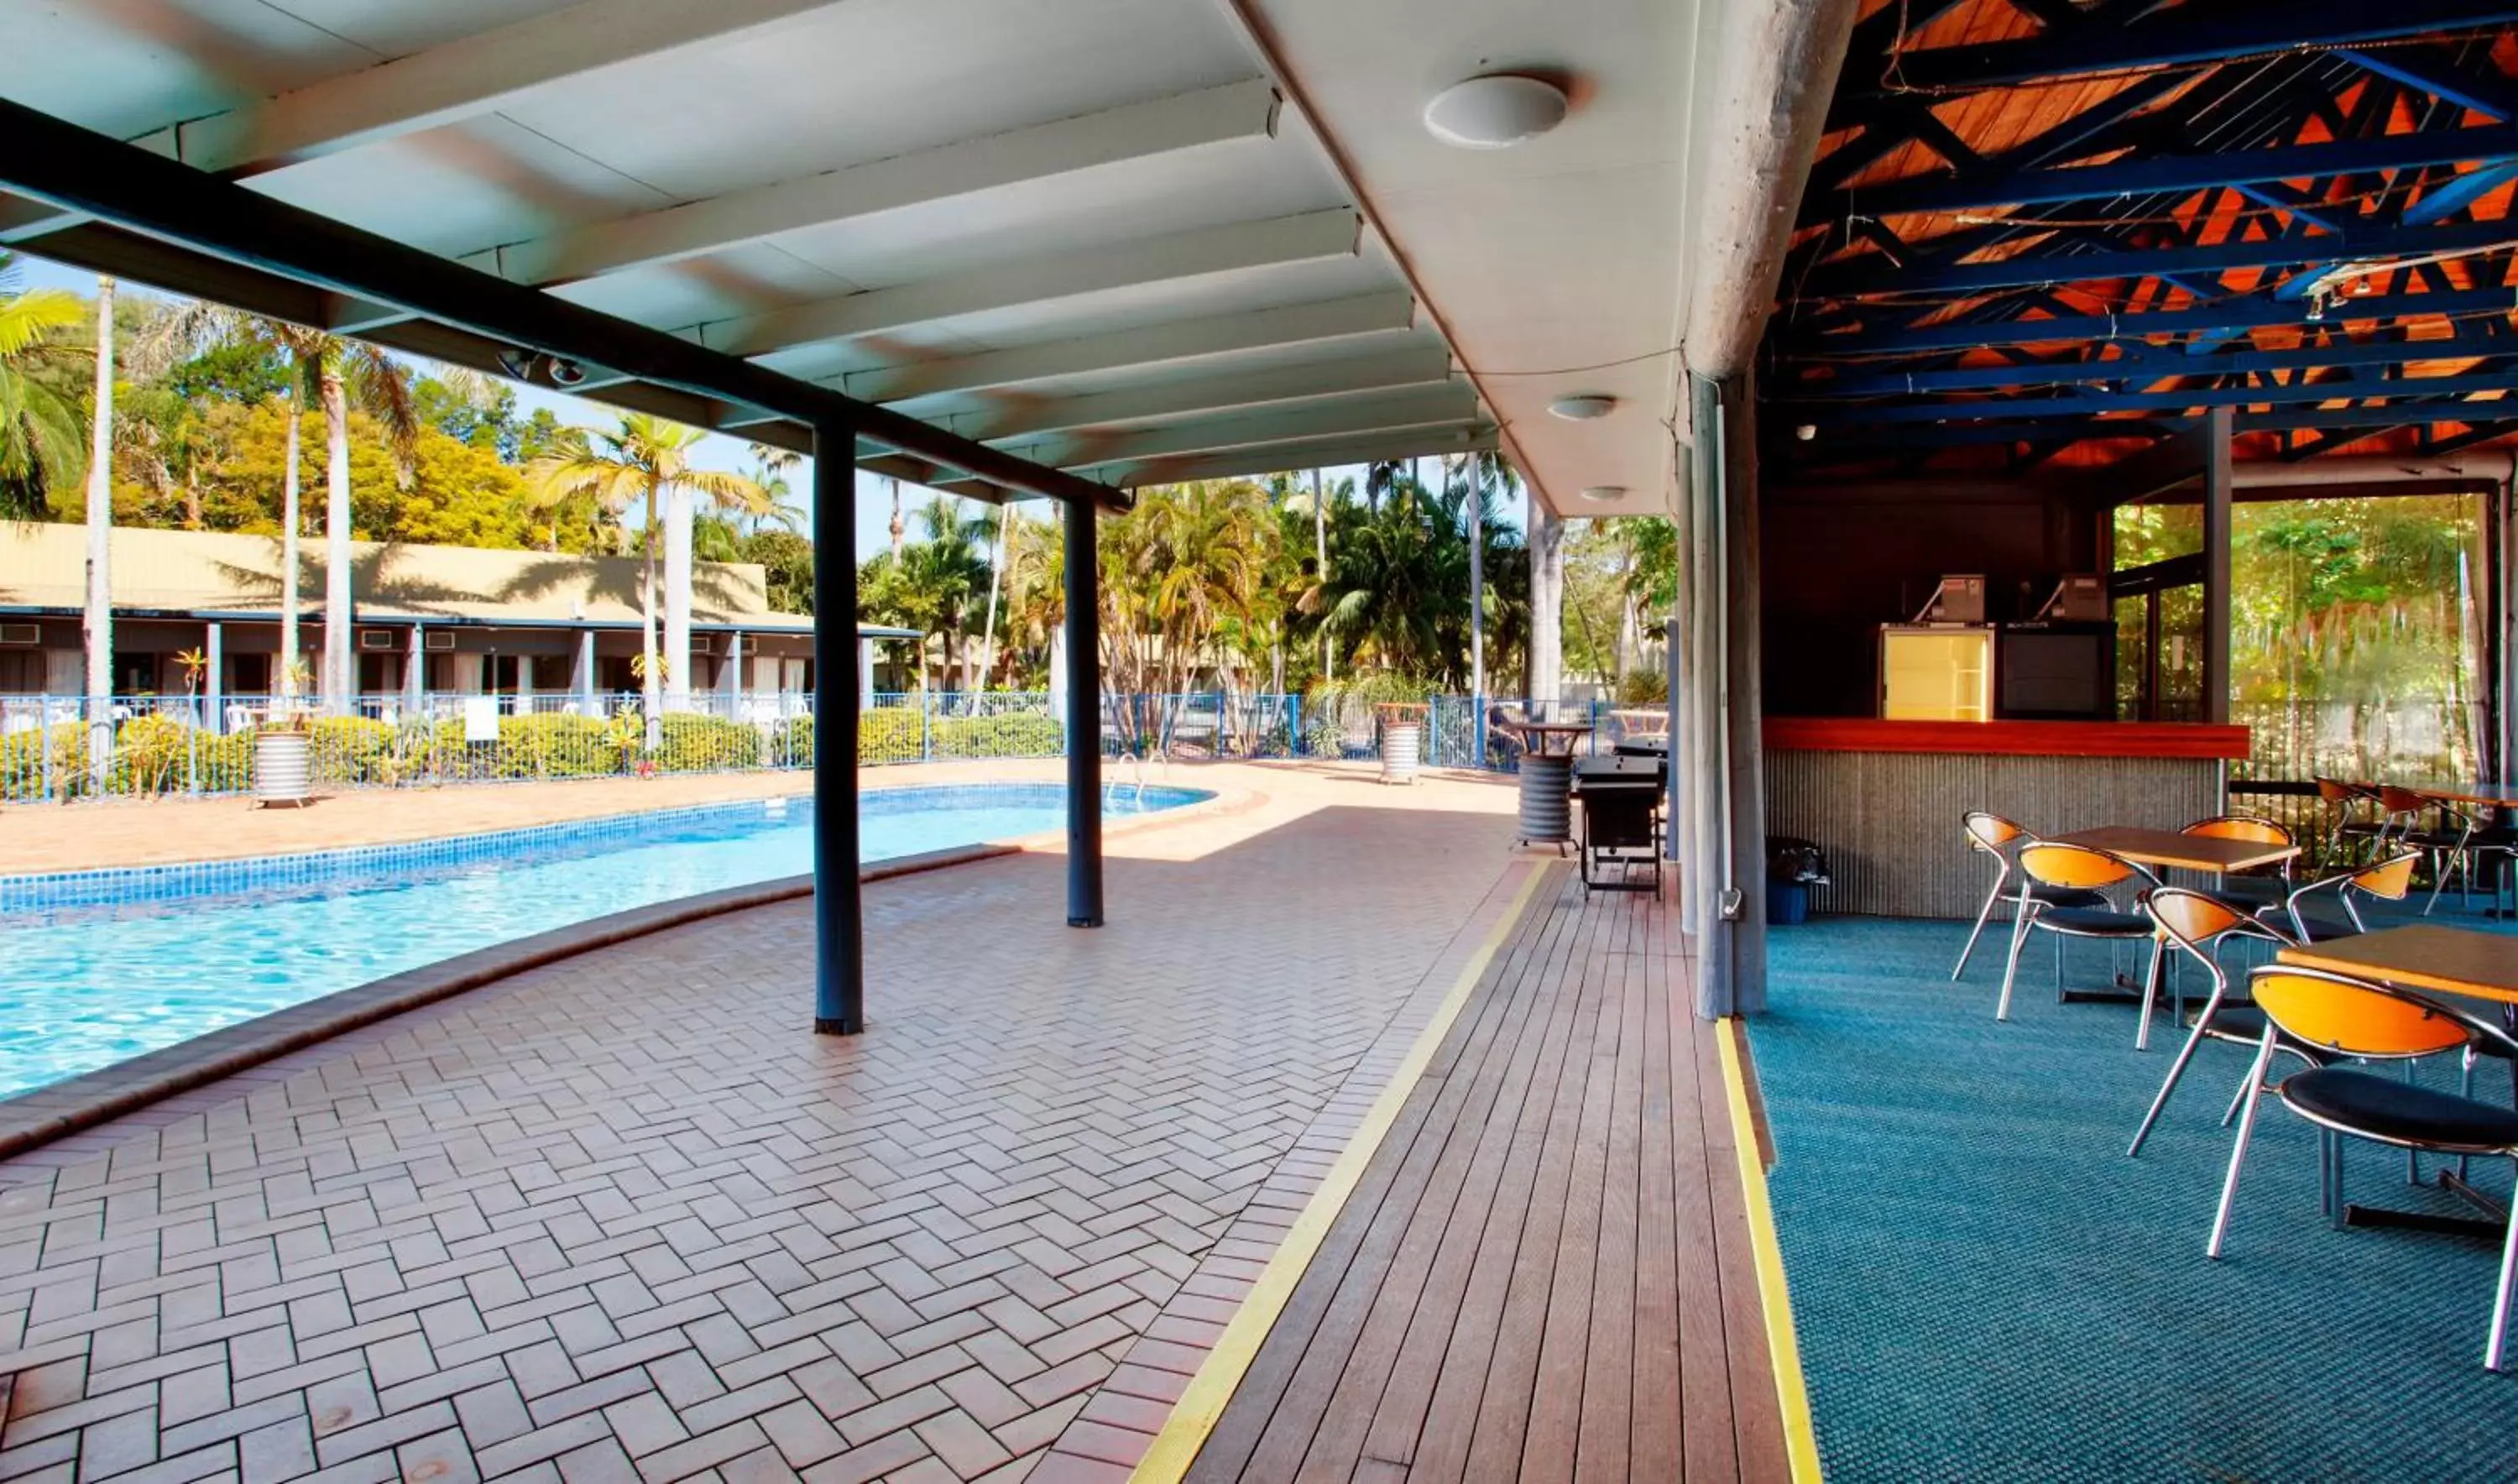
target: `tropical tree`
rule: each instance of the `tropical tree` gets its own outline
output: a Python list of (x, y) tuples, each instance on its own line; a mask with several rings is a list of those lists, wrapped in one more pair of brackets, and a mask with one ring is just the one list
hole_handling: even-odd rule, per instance
[[(298, 608), (301, 458), (299, 427), (303, 399), (312, 394), (322, 414), (326, 432), (326, 642), (320, 689), (326, 711), (347, 713), (355, 699), (350, 416), (353, 404), (379, 419), (394, 454), (396, 480), (407, 485), (423, 419), (414, 392), (412, 371), (377, 347), (316, 327), (255, 315), (224, 305), (193, 301), (159, 323), (143, 348), (144, 362), (159, 367), (221, 346), (255, 346), (286, 358), (293, 371), (287, 381), (290, 412), (282, 502), (283, 581), (281, 680), (283, 694), (293, 696), (298, 668)], [(481, 383), (471, 373), (448, 371), (436, 379), (465, 394)]]
[(83, 467), (80, 411), (36, 372), (43, 365), (67, 354), (55, 335), (79, 325), (85, 311), (77, 296), (61, 289), (17, 290), (19, 277), (14, 256), (0, 253), (0, 518), (34, 520), (49, 514), (49, 491), (75, 481)]
[(95, 382), (91, 415), (92, 431), (86, 495), (87, 579), (84, 617), (90, 761), (96, 792), (104, 793), (109, 777), (109, 754), (114, 733), (111, 712), (111, 610), (109, 567), (113, 408), (114, 279), (101, 276), (97, 318)]
[(756, 442), (749, 445), (748, 452), (754, 466), (749, 475), (763, 493), (763, 502), (756, 508), (748, 508), (749, 521), (742, 535), (757, 535), (773, 528), (792, 534), (801, 534), (805, 524), (805, 511), (797, 502), (789, 475), (800, 466), (803, 457), (794, 451)]
[[(643, 569), (640, 595), (642, 630), (640, 676), (648, 750), (661, 747), (662, 689), (675, 705), (687, 705), (690, 674), (691, 552), (695, 493), (723, 509), (749, 511), (765, 504), (767, 497), (758, 484), (743, 475), (694, 466), (688, 458), (702, 431), (642, 414), (625, 414), (617, 431), (575, 429), (559, 450), (534, 461), (527, 468), (528, 497), (543, 508), (586, 497), (618, 523), (634, 504), (641, 509)], [(657, 565), (660, 529), (666, 546), (667, 587), (664, 645), (658, 643)]]

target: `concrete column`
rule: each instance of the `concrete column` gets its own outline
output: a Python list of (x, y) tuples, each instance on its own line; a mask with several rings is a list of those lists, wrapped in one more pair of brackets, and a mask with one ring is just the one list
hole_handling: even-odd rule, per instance
[(2213, 408), (2206, 422), (2205, 475), (2202, 510), (2204, 576), (2203, 646), (2201, 721), (2225, 724), (2230, 720), (2232, 633), (2233, 409)]
[(582, 716), (593, 717), (600, 713), (596, 699), (598, 670), (595, 652), (595, 633), (591, 630), (584, 630), (579, 633), (573, 664), (572, 684)]
[(666, 710), (685, 710), (693, 687), (690, 612), (693, 584), (693, 517), (692, 493), (686, 484), (676, 481), (667, 493), (663, 573), (665, 587), (663, 652), (666, 669), (662, 702)]
[(87, 548), (84, 623), (88, 746), (92, 786), (101, 796), (109, 786), (114, 732), (112, 718), (112, 619), (110, 589), (110, 456), (114, 383), (113, 363), (114, 279), (100, 277), (92, 430), (85, 510)]
[(813, 1030), (822, 1034), (856, 1034), (863, 1030), (864, 963), (857, 781), (861, 645), (856, 641), (857, 565), (855, 550), (855, 429), (844, 423), (826, 423), (816, 427), (812, 502), (818, 549), (813, 581), (814, 830), (812, 835), (816, 953)]
[(1763, 786), (1759, 659), (1754, 390), (1746, 373), (1731, 384), (1691, 376), (1694, 442), (1679, 511), (1679, 546), (1687, 560), (1671, 664), (1679, 681), (1672, 700), (1673, 778), (1685, 926), (1697, 938), (1701, 964), (1697, 1011), (1707, 1017), (1757, 1012), (1765, 1005)]
[[(1476, 454), (1462, 456), (1467, 487), (1467, 519), (1469, 549), (1469, 578), (1471, 644), (1471, 694), (1479, 709), (1479, 731), (1483, 732), (1485, 683), (1483, 597), (1484, 593), (1482, 502)], [(1478, 758), (1483, 762), (1483, 738), (1481, 734)]]
[(224, 661), (223, 623), (211, 622), (205, 625), (204, 640), (205, 677), (204, 699), (206, 724), (213, 733), (224, 733)]
[(875, 656), (874, 641), (871, 637), (860, 635), (857, 640), (859, 702), (861, 709), (872, 710), (875, 704)]
[(1562, 689), (1562, 607), (1564, 524), (1532, 490), (1529, 495), (1528, 550), (1530, 565), (1530, 633), (1525, 681), (1526, 692), (1533, 699), (1554, 699)]
[(742, 669), (744, 661), (744, 636), (739, 631), (729, 634), (727, 655), (722, 663), (719, 677), (720, 688), (729, 699), (729, 703), (739, 707), (744, 691)]
[(413, 624), (410, 632), (403, 687), (407, 710), (415, 713), (422, 711), (426, 703), (426, 653), (424, 641), (424, 625)]
[(531, 715), (533, 708), (534, 685), (533, 669), (533, 655), (528, 652), (520, 652), (514, 656), (517, 676), (514, 709), (516, 715)]
[(1064, 583), (1066, 656), (1067, 839), (1068, 925), (1099, 928), (1104, 922), (1101, 796), (1102, 717), (1098, 619), (1098, 511), (1089, 505), (1069, 503), (1064, 510)]

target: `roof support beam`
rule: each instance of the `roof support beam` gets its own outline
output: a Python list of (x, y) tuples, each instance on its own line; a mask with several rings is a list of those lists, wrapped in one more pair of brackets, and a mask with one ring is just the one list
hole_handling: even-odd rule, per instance
[(464, 259), (516, 283), (545, 286), (694, 257), (791, 232), (960, 197), (1025, 182), (1053, 179), (1100, 166), (1237, 140), (1273, 137), (1279, 101), (1270, 83), (1252, 80), (1163, 98), (735, 192), (497, 247)]
[(1167, 282), (1356, 255), (1360, 247), (1360, 226), (1354, 212), (1340, 209), (1258, 222), (1230, 224), (1066, 253), (1022, 259), (950, 278), (921, 282), (702, 325), (687, 334), (704, 346), (737, 356), (763, 357), (823, 341), (895, 332), (937, 321)]
[(2518, 245), (2518, 223), (2492, 222), (2405, 229), (2347, 221), (2344, 233), (2221, 242), (2200, 246), (2020, 254), (1997, 261), (1977, 263), (1917, 263), (1899, 271), (1864, 262), (1817, 269), (1799, 291), (1802, 299), (1846, 297), (1869, 293), (1968, 295), (2000, 288), (2186, 274), (2212, 275), (2235, 270), (2285, 267), (2331, 261), (2375, 260), (2439, 252), (2466, 252), (2502, 244)]
[[(2078, 315), (1986, 323), (1944, 324), (1874, 333), (1854, 333), (1806, 338), (1785, 346), (1786, 359), (1961, 349), (1986, 345), (2139, 340), (2144, 337), (2308, 323), (2316, 306), (2298, 300), (2282, 301), (2266, 298), (2241, 300), (2205, 308), (2124, 315)], [(2518, 312), (2518, 297), (2506, 288), (2348, 298), (2323, 311), (2329, 323), (2368, 323), (2404, 317), (2459, 316)]]
[(1777, 404), (1777, 416), (1790, 420), (1874, 425), (1931, 423), (2135, 411), (2186, 411), (2224, 406), (2238, 408), (2419, 396), (2435, 396), (2518, 390), (2518, 376), (2505, 370), (2436, 376), (2370, 380), (2335, 380), (2233, 388), (2192, 388), (2180, 390), (2086, 392), (2067, 395), (1881, 406), (1844, 402)]
[[(2214, 63), (2310, 48), (2346, 46), (2518, 22), (2518, 7), (2503, 0), (2408, 0), (2380, 7), (2348, 0), (2305, 0), (2294, 4), (2181, 7), (2154, 19), (2113, 29), (2075, 25), (2068, 33), (1904, 52), (1893, 71), (1896, 86), (1910, 89), (1970, 91), (2100, 73)], [(1881, 96), (1892, 90), (1884, 81), (1868, 79), (1855, 96)]]
[(1498, 447), (1498, 430), (1490, 423), (1465, 423), (1453, 426), (1434, 426), (1358, 437), (1309, 439), (1250, 446), (1221, 453), (1167, 456), (1105, 463), (1082, 470), (1093, 477), (1125, 487), (1249, 476), (1293, 468), (1331, 467), (1431, 456), (1493, 451)]
[(846, 373), (836, 383), (849, 395), (876, 402), (898, 403), (943, 395), (1140, 367), (1191, 363), (1204, 359), (1407, 331), (1413, 324), (1414, 305), (1411, 294), (1390, 292), (1168, 323), (1142, 328), (1023, 346), (955, 358)]
[(1437, 344), (1325, 364), (1307, 364), (1210, 377), (1171, 380), (1152, 385), (1081, 396), (1025, 403), (946, 415), (940, 423), (970, 437), (992, 441), (1030, 434), (1223, 412), (1403, 388), (1450, 384), (1452, 368), (1449, 350)]
[(1805, 400), (1879, 397), (1964, 390), (1994, 390), (2096, 382), (2147, 384), (2171, 377), (2194, 377), (2308, 370), (2329, 367), (2469, 361), (2484, 357), (2518, 354), (2518, 345), (2469, 327), (2442, 339), (2351, 341), (2279, 350), (2242, 350), (2196, 359), (2166, 361), (2142, 344), (2128, 347), (2143, 353), (2103, 360), (2042, 361), (1994, 366), (1866, 372), (1779, 384), (1778, 395)]
[(737, 34), (755, 39), (826, 8), (837, 0), (714, 0), (704, 6), (684, 0), (582, 0), (576, 4), (315, 83), (240, 109), (177, 124), (140, 142), (200, 170), (232, 176), (252, 175), (372, 142), (458, 121), (491, 111), (521, 94), (587, 73)]
[[(210, 291), (224, 302), (254, 302), (299, 288), (312, 300), (326, 293), (410, 313), (415, 319), (397, 332), (427, 326), (474, 350), (503, 345), (619, 369), (644, 385), (625, 387), (623, 397), (654, 391), (773, 410), (807, 430), (840, 422), (888, 447), (936, 461), (992, 484), (1066, 502), (1125, 508), (1123, 496), (880, 407), (693, 345), (687, 340), (501, 281), (442, 258), (251, 191), (6, 100), (0, 100), (0, 187), (106, 221), (171, 251), (169, 264), (183, 273), (152, 273), (152, 280), (178, 289), (227, 277), (242, 282), (238, 292)], [(288, 318), (321, 324), (321, 312)]]
[(1465, 380), (1382, 396), (1350, 398), (1318, 407), (1229, 416), (1154, 428), (1092, 429), (1002, 445), (1027, 458), (1066, 468), (1177, 455), (1214, 453), (1239, 448), (1316, 438), (1348, 437), (1404, 429), (1467, 423), (1477, 416), (1477, 395)]
[(2100, 164), (1954, 177), (1932, 176), (1840, 193), (1841, 212), (1877, 216), (2097, 199), (2157, 193), (2180, 194), (2210, 188), (2249, 186), (2466, 162), (2496, 162), (2518, 157), (2518, 125), (2499, 124), (2474, 128), (2427, 131), (2217, 153), (2162, 154)]

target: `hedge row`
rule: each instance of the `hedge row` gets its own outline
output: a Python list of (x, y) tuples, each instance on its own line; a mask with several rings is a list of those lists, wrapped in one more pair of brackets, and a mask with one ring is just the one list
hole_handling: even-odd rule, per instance
[[(308, 726), (315, 782), (327, 786), (379, 786), (454, 780), (598, 777), (638, 771), (642, 761), (655, 772), (673, 773), (810, 765), (813, 743), (812, 719), (803, 716), (766, 726), (700, 714), (667, 713), (659, 720), (659, 747), (646, 756), (643, 720), (634, 711), (607, 719), (553, 713), (499, 718), (498, 743), (468, 743), (460, 720), (393, 722), (362, 718), (320, 718)], [(213, 733), (167, 715), (151, 714), (118, 722), (106, 792), (115, 795), (245, 792), (252, 786), (253, 732)], [(1063, 726), (1038, 713), (982, 718), (926, 717), (912, 708), (880, 708), (861, 715), (859, 757), (866, 764), (912, 761), (931, 756), (959, 759), (1054, 756), (1063, 748)], [(88, 728), (79, 722), (0, 735), (0, 800), (44, 798), (48, 782), (55, 797), (81, 797), (95, 792), (88, 770)]]

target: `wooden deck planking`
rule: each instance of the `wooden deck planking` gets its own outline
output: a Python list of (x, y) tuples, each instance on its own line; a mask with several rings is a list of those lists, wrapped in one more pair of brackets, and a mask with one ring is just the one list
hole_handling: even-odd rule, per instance
[(1787, 1470), (1715, 1034), (1688, 1011), (1688, 971), (1669, 910), (1647, 897), (1584, 893), (1568, 872), (1555, 875), (1485, 978), (1342, 1210), (1190, 1471), (1192, 1480), (1458, 1480), (1784, 1479)]

